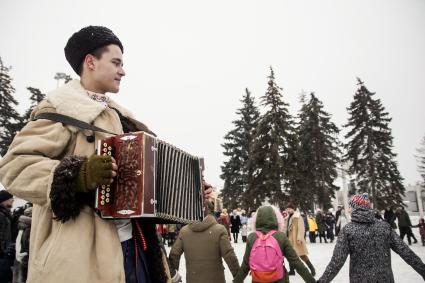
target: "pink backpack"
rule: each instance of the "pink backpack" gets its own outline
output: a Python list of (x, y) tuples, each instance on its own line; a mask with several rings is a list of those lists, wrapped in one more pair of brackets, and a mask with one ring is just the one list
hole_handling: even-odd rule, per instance
[(277, 231), (271, 230), (265, 235), (258, 231), (256, 231), (257, 237), (255, 241), (251, 250), (249, 259), (252, 278), (253, 281), (258, 282), (273, 282), (283, 278), (284, 274), (284, 267), (283, 269), (284, 260), (283, 255), (278, 242), (272, 235)]

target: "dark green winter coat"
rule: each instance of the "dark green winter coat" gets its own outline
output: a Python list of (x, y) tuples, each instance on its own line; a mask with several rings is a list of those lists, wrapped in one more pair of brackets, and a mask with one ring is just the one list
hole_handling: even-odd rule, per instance
[[(277, 232), (272, 235), (278, 242), (284, 256), (296, 270), (306, 282), (316, 283), (316, 281), (302, 262), (291, 245), (288, 239), (283, 232)], [(264, 206), (259, 208), (256, 215), (256, 221), (255, 225), (257, 231), (261, 231), (263, 234), (267, 234), (271, 230), (277, 230), (278, 226), (274, 210), (271, 206)], [(250, 270), (249, 263), (250, 252), (257, 237), (256, 233), (251, 233), (248, 237), (246, 249), (241, 267), (234, 279), (234, 283), (242, 283)], [(285, 270), (285, 277), (275, 282), (276, 283), (282, 283), (289, 282), (289, 277)]]
[(178, 270), (181, 255), (184, 253), (186, 262), (186, 283), (216, 283), (225, 282), (224, 267), (222, 261), (223, 257), (233, 275), (236, 275), (239, 268), (238, 260), (230, 243), (226, 229), (215, 220), (214, 216), (209, 215), (201, 222), (196, 222), (188, 225), (182, 228), (170, 252), (169, 258), (172, 269)]

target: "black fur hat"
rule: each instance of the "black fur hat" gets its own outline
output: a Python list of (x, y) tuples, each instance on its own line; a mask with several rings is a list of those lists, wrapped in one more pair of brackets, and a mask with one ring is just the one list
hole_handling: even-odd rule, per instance
[(66, 58), (69, 63), (75, 72), (79, 75), (79, 69), (86, 55), (101, 47), (111, 44), (115, 44), (119, 46), (123, 53), (123, 48), (122, 44), (116, 35), (109, 29), (105, 27), (101, 26), (88, 26), (73, 34), (69, 39), (64, 49)]
[(2, 202), (10, 199), (13, 198), (13, 195), (11, 194), (5, 190), (1, 190), (0, 193), (0, 203), (2, 203)]

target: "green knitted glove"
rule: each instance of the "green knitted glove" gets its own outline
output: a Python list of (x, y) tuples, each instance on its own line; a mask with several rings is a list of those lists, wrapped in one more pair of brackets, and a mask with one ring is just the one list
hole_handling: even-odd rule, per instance
[(215, 215), (214, 207), (214, 203), (213, 201), (209, 201), (208, 200), (207, 205), (208, 214)]
[(112, 161), (111, 156), (107, 155), (108, 156), (91, 155), (81, 166), (80, 171), (78, 176), (77, 189), (78, 192), (88, 192), (95, 189), (100, 185), (109, 185), (112, 177)]

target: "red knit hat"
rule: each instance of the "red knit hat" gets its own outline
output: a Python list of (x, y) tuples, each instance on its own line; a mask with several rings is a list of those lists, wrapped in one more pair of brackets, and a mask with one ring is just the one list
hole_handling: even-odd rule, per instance
[(359, 208), (371, 208), (371, 204), (370, 202), (368, 193), (364, 193), (360, 195), (353, 195), (348, 205), (354, 209)]

